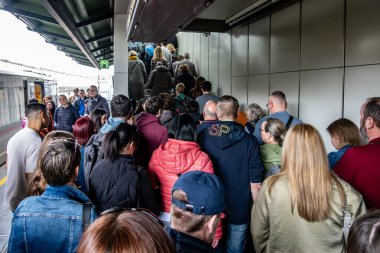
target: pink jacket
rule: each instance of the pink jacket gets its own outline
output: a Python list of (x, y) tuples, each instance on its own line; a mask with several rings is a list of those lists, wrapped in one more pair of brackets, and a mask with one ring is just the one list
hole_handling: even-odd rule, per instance
[[(208, 155), (201, 150), (199, 144), (194, 142), (184, 141), (169, 138), (167, 143), (162, 145), (154, 151), (149, 164), (148, 169), (154, 189), (159, 186), (161, 194), (163, 211), (170, 213), (171, 197), (171, 191), (174, 184), (180, 175), (189, 171), (198, 170), (210, 173), (214, 173), (213, 165)], [(221, 223), (219, 223), (215, 237), (215, 239), (221, 239), (222, 235), (222, 230)]]
[(168, 139), (168, 142), (154, 151), (148, 167), (154, 189), (158, 186), (160, 187), (161, 194), (163, 202), (163, 212), (170, 212), (171, 198), (171, 190), (175, 182), (180, 175), (188, 171), (199, 170), (211, 173), (214, 173), (213, 165), (207, 154), (202, 151), (197, 143), (172, 139)]

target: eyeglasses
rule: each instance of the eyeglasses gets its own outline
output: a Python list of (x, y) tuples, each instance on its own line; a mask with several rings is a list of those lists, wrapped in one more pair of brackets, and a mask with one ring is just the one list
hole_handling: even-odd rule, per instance
[(101, 216), (112, 213), (120, 213), (128, 211), (134, 212), (132, 211), (140, 212), (147, 216), (151, 219), (156, 222), (161, 226), (163, 227), (165, 226), (163, 222), (153, 213), (149, 210), (144, 208), (128, 208), (118, 207), (114, 207), (104, 211), (100, 214)]

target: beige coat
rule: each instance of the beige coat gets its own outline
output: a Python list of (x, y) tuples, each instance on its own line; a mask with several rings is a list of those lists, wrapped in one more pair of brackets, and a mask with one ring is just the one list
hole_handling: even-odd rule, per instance
[[(333, 191), (331, 201), (331, 214), (325, 221), (310, 223), (300, 217), (295, 206), (293, 215), (291, 209), (291, 198), (287, 178), (284, 176), (275, 183), (270, 196), (267, 187), (267, 179), (263, 184), (252, 210), (251, 231), (256, 252), (288, 252), (294, 253), (309, 252), (338, 253), (342, 252), (343, 244), (343, 217), (342, 204), (340, 199), (339, 190), (335, 183), (333, 186)], [(345, 181), (339, 179), (344, 188), (351, 211), (353, 220), (360, 215), (365, 213), (365, 205), (361, 195)]]

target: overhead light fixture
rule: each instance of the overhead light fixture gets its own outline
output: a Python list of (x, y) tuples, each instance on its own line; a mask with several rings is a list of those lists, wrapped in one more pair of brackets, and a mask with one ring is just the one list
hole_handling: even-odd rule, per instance
[(239, 12), (235, 14), (226, 20), (226, 24), (228, 24), (231, 26), (245, 19), (263, 9), (274, 3), (280, 1), (278, 0), (258, 0), (246, 8)]

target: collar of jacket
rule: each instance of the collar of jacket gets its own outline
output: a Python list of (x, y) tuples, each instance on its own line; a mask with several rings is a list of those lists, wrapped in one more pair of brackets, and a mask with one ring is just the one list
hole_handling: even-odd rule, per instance
[(42, 195), (42, 196), (60, 199), (72, 199), (76, 201), (81, 203), (85, 203), (90, 202), (89, 198), (82, 192), (73, 186), (68, 185), (60, 186), (49, 186), (49, 184), (45, 191)]

